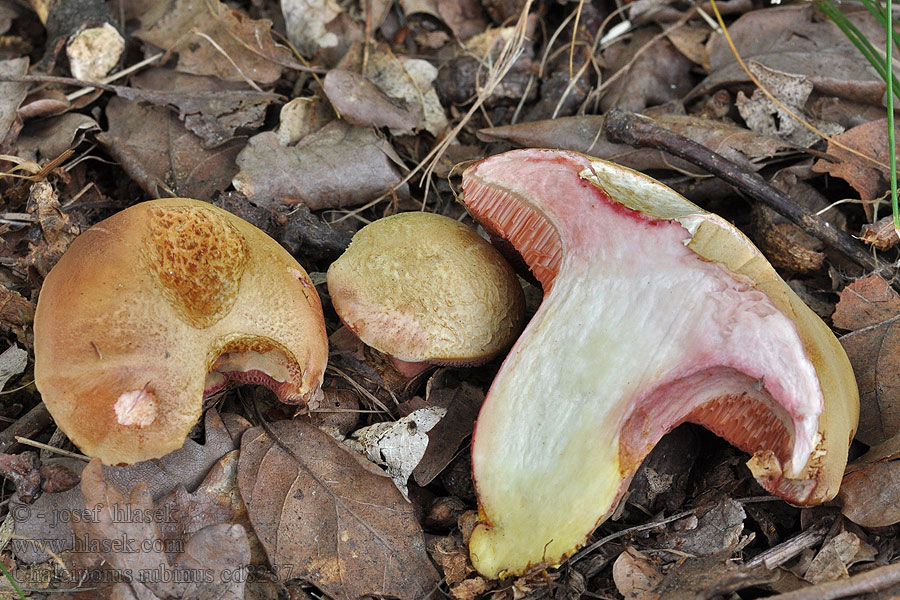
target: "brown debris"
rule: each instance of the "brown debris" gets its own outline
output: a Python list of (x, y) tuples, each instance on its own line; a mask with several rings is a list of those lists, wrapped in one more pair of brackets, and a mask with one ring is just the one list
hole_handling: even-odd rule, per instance
[[(323, 431), (301, 421), (282, 421), (268, 425), (271, 435), (261, 428), (250, 429), (242, 437), (238, 484), (252, 522), (274, 570), (291, 567), (294, 576), (306, 578), (333, 597), (356, 598), (366, 594), (390, 595), (405, 599), (424, 597), (437, 585), (437, 574), (425, 553), (424, 538), (410, 506), (393, 484), (378, 468), (345, 449)], [(353, 555), (366, 555), (366, 561), (354, 560)]]
[(881, 443), (900, 431), (900, 351), (900, 298), (880, 276), (875, 275), (852, 283), (844, 289), (834, 315), (835, 327), (854, 330), (840, 338), (854, 369), (860, 392), (860, 418), (856, 439), (870, 445)]
[(178, 70), (196, 75), (210, 75), (226, 81), (243, 81), (250, 80), (263, 84), (271, 84), (280, 77), (284, 65), (293, 63), (290, 50), (274, 42), (271, 32), (271, 22), (265, 19), (255, 20), (217, 0), (194, 2), (187, 0), (170, 0), (156, 3), (141, 19), (142, 28), (134, 35), (165, 50), (179, 52)]

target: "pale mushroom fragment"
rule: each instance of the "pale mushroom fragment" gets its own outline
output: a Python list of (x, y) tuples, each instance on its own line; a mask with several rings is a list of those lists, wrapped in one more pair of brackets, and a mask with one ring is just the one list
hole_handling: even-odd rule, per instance
[(544, 301), (508, 355), (492, 385), (478, 418), (472, 448), (473, 476), (478, 494), (480, 522), (470, 540), (470, 556), (479, 573), (491, 577), (521, 573), (536, 566), (557, 564), (583, 544), (595, 527), (611, 513), (644, 457), (665, 433), (684, 421), (699, 423), (752, 455), (749, 467), (763, 487), (793, 504), (811, 505), (833, 498), (839, 486), (858, 415), (858, 390), (848, 359), (832, 332), (783, 282), (761, 254), (734, 226), (694, 205), (660, 183), (621, 166), (570, 152), (528, 149), (491, 157), (468, 168), (463, 176), (464, 203), (489, 232), (512, 243), (544, 288)]
[(268, 386), (285, 402), (303, 404), (319, 393), (327, 358), (327, 341), (319, 296), (303, 268), (277, 243), (260, 230), (228, 212), (197, 200), (175, 198), (139, 203), (99, 223), (78, 237), (43, 282), (35, 317), (35, 382), (58, 427), (87, 455), (100, 458), (105, 464), (126, 464), (159, 457), (179, 448), (201, 414), (203, 395), (223, 386), (228, 379)]
[(515, 274), (497, 250), (470, 228), (448, 217), (424, 212), (410, 212), (395, 215), (375, 221), (357, 232), (347, 250), (327, 271), (327, 284), (333, 306), (345, 325), (366, 344), (390, 356), (401, 373), (412, 375), (425, 364), (468, 366), (484, 363), (508, 348), (520, 332), (524, 322), (524, 294)]

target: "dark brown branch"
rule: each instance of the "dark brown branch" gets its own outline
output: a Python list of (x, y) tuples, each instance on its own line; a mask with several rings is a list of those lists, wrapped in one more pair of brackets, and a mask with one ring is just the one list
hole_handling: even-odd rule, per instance
[(689, 139), (657, 125), (644, 117), (617, 109), (612, 109), (606, 114), (605, 125), (607, 138), (613, 142), (623, 143), (638, 147), (647, 147), (664, 150), (708, 171), (752, 198), (764, 204), (790, 220), (812, 236), (820, 240), (866, 270), (877, 271), (882, 265), (855, 239), (826, 220), (814, 214), (771, 186), (759, 174), (747, 172), (715, 152)]
[(851, 597), (857, 598), (862, 595), (892, 589), (896, 590), (900, 582), (900, 563), (897, 563), (876, 568), (853, 576), (849, 578), (820, 584), (771, 597), (770, 600), (834, 600)]
[(29, 438), (40, 432), (52, 423), (51, 417), (43, 402), (41, 402), (20, 418), (10, 425), (0, 433), (0, 453), (8, 453), (19, 446), (16, 436)]

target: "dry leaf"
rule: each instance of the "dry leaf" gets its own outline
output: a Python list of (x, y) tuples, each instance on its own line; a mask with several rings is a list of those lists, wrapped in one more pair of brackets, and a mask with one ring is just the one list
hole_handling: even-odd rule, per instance
[(42, 276), (46, 276), (75, 238), (81, 233), (81, 229), (67, 214), (62, 211), (55, 191), (48, 181), (39, 181), (32, 186), (28, 201), (27, 210), (37, 221), (41, 229), (41, 238), (30, 243), (28, 255), (18, 261), (23, 268), (32, 267)]
[(807, 568), (804, 578), (811, 583), (816, 584), (848, 577), (847, 567), (860, 548), (861, 542), (857, 536), (850, 532), (844, 531), (834, 537), (823, 546)]
[(420, 59), (394, 55), (387, 46), (379, 46), (378, 51), (371, 53), (366, 69), (366, 76), (376, 85), (388, 95), (405, 101), (410, 109), (415, 111), (417, 121), (416, 126), (422, 127), (436, 137), (448, 126), (448, 122), (434, 86), (439, 72), (430, 62)]
[[(103, 476), (124, 493), (129, 493), (139, 481), (148, 483), (150, 496), (157, 499), (180, 485), (191, 491), (198, 487), (213, 467), (225, 454), (234, 450), (237, 446), (215, 410), (208, 410), (205, 417), (206, 442), (203, 446), (187, 438), (183, 447), (159, 459), (122, 467), (103, 466)], [(14, 532), (19, 539), (12, 542), (13, 552), (19, 560), (27, 563), (42, 562), (49, 558), (46, 550), (28, 540), (38, 540), (57, 554), (73, 548), (73, 535), (70, 520), (60, 517), (82, 514), (85, 508), (83, 496), (77, 488), (60, 493), (44, 493), (32, 505), (27, 505), (14, 495), (10, 500), (10, 511), (21, 516), (15, 520)], [(67, 468), (75, 474), (81, 473), (86, 463), (72, 458), (56, 458), (45, 461), (45, 465), (56, 465)]]
[(691, 89), (690, 73), (693, 63), (664, 39), (652, 41), (659, 32), (656, 27), (646, 27), (635, 30), (629, 41), (619, 41), (603, 52), (603, 60), (608, 66), (607, 77), (623, 68), (628, 68), (626, 74), (611, 82), (600, 104), (603, 113), (613, 107), (631, 111), (640, 111), (648, 106), (658, 105), (683, 98)]
[(873, 246), (876, 250), (884, 252), (895, 246), (900, 240), (894, 227), (892, 214), (879, 219), (875, 224), (866, 223), (861, 227), (860, 239), (864, 242)]
[(280, 112), (279, 125), (275, 132), (281, 145), (288, 146), (295, 144), (303, 138), (329, 123), (333, 118), (334, 114), (328, 103), (319, 96), (295, 98), (283, 105)]
[(424, 537), (413, 510), (390, 480), (363, 458), (347, 450), (327, 434), (312, 425), (299, 421), (281, 421), (269, 425), (278, 443), (261, 428), (249, 429), (242, 437), (238, 483), (251, 520), (277, 574), (293, 567), (290, 576), (306, 579), (334, 598), (352, 600), (368, 594), (394, 596), (402, 600), (425, 597), (436, 587), (439, 578), (425, 551)]
[(336, 34), (328, 30), (327, 26), (338, 18), (343, 13), (342, 9), (336, 0), (288, 0), (280, 3), (287, 27), (288, 36), (292, 43), (305, 55), (315, 55), (320, 48), (332, 48), (338, 45), (339, 40)]
[[(104, 477), (100, 460), (95, 459), (83, 470), (81, 486), (88, 518), (73, 522), (75, 537), (85, 546), (74, 555), (81, 567), (99, 574), (87, 578), (87, 586), (96, 581), (115, 581), (112, 577), (127, 578), (125, 583), (117, 583), (112, 595), (133, 593), (137, 598), (218, 598), (224, 600), (243, 600), (245, 577), (238, 576), (250, 563), (250, 550), (244, 528), (240, 525), (221, 524), (206, 527), (189, 537), (163, 543), (159, 535), (158, 522), (168, 517), (166, 512), (154, 506), (147, 484), (142, 482), (135, 486), (128, 499)], [(174, 560), (167, 558), (167, 550), (173, 550)]]
[(741, 504), (727, 497), (721, 500), (717, 505), (695, 519), (691, 519), (689, 528), (672, 527), (666, 531), (664, 545), (669, 548), (673, 548), (699, 556), (712, 555), (733, 547), (737, 544), (743, 531), (743, 524), (746, 514)]
[(353, 125), (388, 127), (395, 133), (412, 133), (420, 121), (404, 102), (391, 98), (377, 86), (359, 74), (341, 69), (331, 69), (323, 81), (323, 90), (334, 107), (344, 120)]
[(833, 320), (836, 327), (855, 330), (839, 338), (848, 356), (856, 376), (860, 394), (860, 417), (856, 438), (866, 444), (873, 445), (881, 443), (900, 432), (900, 298), (880, 276), (875, 275), (852, 283), (842, 291)]
[(428, 432), (447, 414), (447, 409), (439, 407), (428, 407), (413, 412), (395, 422), (382, 422), (365, 427), (353, 433), (351, 437), (357, 441), (349, 446), (364, 455), (375, 464), (383, 465), (400, 491), (407, 497), (407, 482), (410, 476), (425, 454), (429, 441)]
[(453, 381), (449, 370), (444, 369), (437, 372), (428, 382), (426, 399), (429, 405), (445, 408), (447, 413), (428, 434), (429, 442), (425, 453), (412, 475), (419, 486), (426, 486), (447, 467), (456, 455), (463, 440), (472, 435), (474, 423), (484, 398), (484, 392), (472, 384)]
[(295, 146), (283, 147), (274, 133), (266, 132), (253, 137), (236, 158), (240, 171), (233, 179), (234, 186), (252, 202), (260, 206), (276, 208), (284, 204), (302, 203), (312, 210), (360, 205), (393, 191), (402, 197), (409, 195), (406, 184), (400, 185), (401, 176), (397, 165), (399, 161), (390, 145), (372, 129), (352, 126), (341, 121), (334, 122), (305, 137)]
[(778, 105), (759, 89), (755, 89), (750, 99), (740, 90), (735, 103), (741, 116), (751, 130), (770, 136), (776, 136), (801, 147), (808, 147), (819, 141), (820, 137), (799, 122), (788, 111), (803, 118), (823, 132), (832, 135), (842, 132), (843, 128), (834, 124), (821, 122), (805, 115), (805, 106), (814, 86), (805, 75), (795, 75), (771, 69), (756, 61), (748, 61), (748, 67), (764, 88), (785, 106), (787, 110)]
[(177, 547), (177, 540), (189, 538), (203, 529), (213, 525), (228, 524), (237, 524), (242, 526), (247, 533), (253, 564), (261, 564), (265, 562), (264, 552), (255, 535), (244, 504), (237, 487), (238, 451), (234, 450), (226, 454), (214, 464), (199, 487), (192, 493), (188, 492), (183, 485), (179, 485), (156, 502), (156, 507), (164, 512), (167, 517), (158, 523), (159, 535), (166, 548)]
[[(269, 84), (279, 80), (283, 66), (292, 62), (292, 57), (289, 49), (274, 42), (271, 33), (271, 22), (266, 19), (254, 20), (216, 0), (169, 0), (158, 3), (142, 17), (142, 28), (135, 33), (135, 37), (169, 51), (177, 51), (179, 55), (178, 70), (197, 75), (210, 75), (226, 81), (244, 81), (248, 79), (264, 84)], [(214, 41), (218, 48), (205, 37), (201, 33)]]
[(204, 149), (201, 139), (186, 129), (174, 114), (168, 109), (125, 100), (116, 97), (110, 100), (105, 111), (110, 125), (108, 131), (97, 136), (98, 141), (107, 146), (110, 153), (133, 179), (152, 197), (174, 196), (207, 199), (228, 186), (235, 172), (235, 158), (246, 142), (242, 139), (233, 140), (211, 150)]
[[(820, 159), (813, 165), (812, 170), (818, 173), (827, 173), (844, 180), (859, 194), (862, 200), (872, 200), (881, 196), (887, 187), (887, 171), (875, 164), (835, 145), (832, 141), (828, 141), (827, 153), (835, 160)], [(835, 141), (883, 163), (888, 162), (888, 147), (886, 118), (862, 124), (834, 137)], [(871, 206), (865, 204), (867, 214), (871, 217)]]
[(877, 462), (869, 464), (844, 476), (837, 498), (841, 505), (841, 512), (854, 523), (866, 527), (884, 527), (900, 522), (900, 460), (891, 460), (884, 462)]
[[(12, 144), (22, 126), (22, 122), (17, 112), (21, 103), (26, 99), (26, 84), (19, 82), (0, 82), (0, 151), (4, 150)], [(5, 60), (0, 60), (0, 75), (11, 75), (19, 76), (27, 74), (29, 62), (28, 58), (16, 58)]]
[(8, 289), (0, 284), (0, 329), (13, 332), (19, 341), (29, 348), (33, 347), (33, 331), (31, 326), (33, 322), (35, 306), (16, 291)]
[[(827, 96), (833, 96), (880, 105), (885, 91), (885, 82), (865, 60), (861, 61), (859, 52), (848, 39), (830, 20), (818, 18), (813, 6), (806, 4), (780, 7), (769, 7), (744, 14), (729, 26), (729, 33), (744, 63), (754, 60), (775, 71), (808, 76), (816, 91)], [(690, 95), (695, 96), (707, 93), (724, 85), (748, 81), (748, 77), (737, 62), (729, 45), (721, 34), (713, 34), (709, 44), (711, 74)], [(846, 16), (876, 48), (886, 44), (884, 29), (868, 11), (845, 9)]]
[(146, 70), (132, 79), (133, 87), (116, 91), (118, 95), (128, 100), (141, 100), (169, 106), (176, 109), (186, 128), (200, 137), (204, 149), (214, 148), (236, 137), (238, 130), (251, 131), (261, 127), (269, 104), (280, 99), (279, 95), (247, 89), (245, 82), (224, 82), (215, 78), (179, 73), (170, 69), (157, 68)]
[(613, 564), (613, 577), (617, 590), (628, 600), (656, 600), (660, 597), (654, 590), (664, 577), (649, 560), (647, 556), (629, 546), (626, 551), (622, 552)]
[(51, 160), (57, 157), (67, 150), (80, 144), (87, 132), (93, 132), (101, 129), (96, 121), (89, 116), (79, 113), (69, 112), (59, 116), (29, 121), (23, 129), (15, 145), (17, 154), (21, 157), (26, 155), (47, 160)]
[(337, 63), (354, 41), (361, 38), (359, 26), (344, 13), (339, 3), (335, 0), (282, 0), (280, 3), (286, 26), (288, 39), (304, 55), (308, 57), (320, 58), (329, 66)]
[(8, 381), (13, 377), (22, 373), (27, 365), (28, 357), (28, 352), (20, 348), (15, 343), (0, 354), (0, 391), (2, 391)]

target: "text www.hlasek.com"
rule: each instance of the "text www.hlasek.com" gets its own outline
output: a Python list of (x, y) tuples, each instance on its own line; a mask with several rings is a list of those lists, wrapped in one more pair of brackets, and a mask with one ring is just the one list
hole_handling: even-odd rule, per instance
[(99, 539), (85, 535), (66, 538), (36, 539), (28, 539), (14, 538), (9, 541), (16, 554), (20, 555), (34, 552), (41, 552), (58, 554), (69, 551), (80, 553), (159, 553), (177, 554), (184, 552), (184, 541), (180, 539), (137, 539), (124, 534), (115, 538), (105, 538)]

